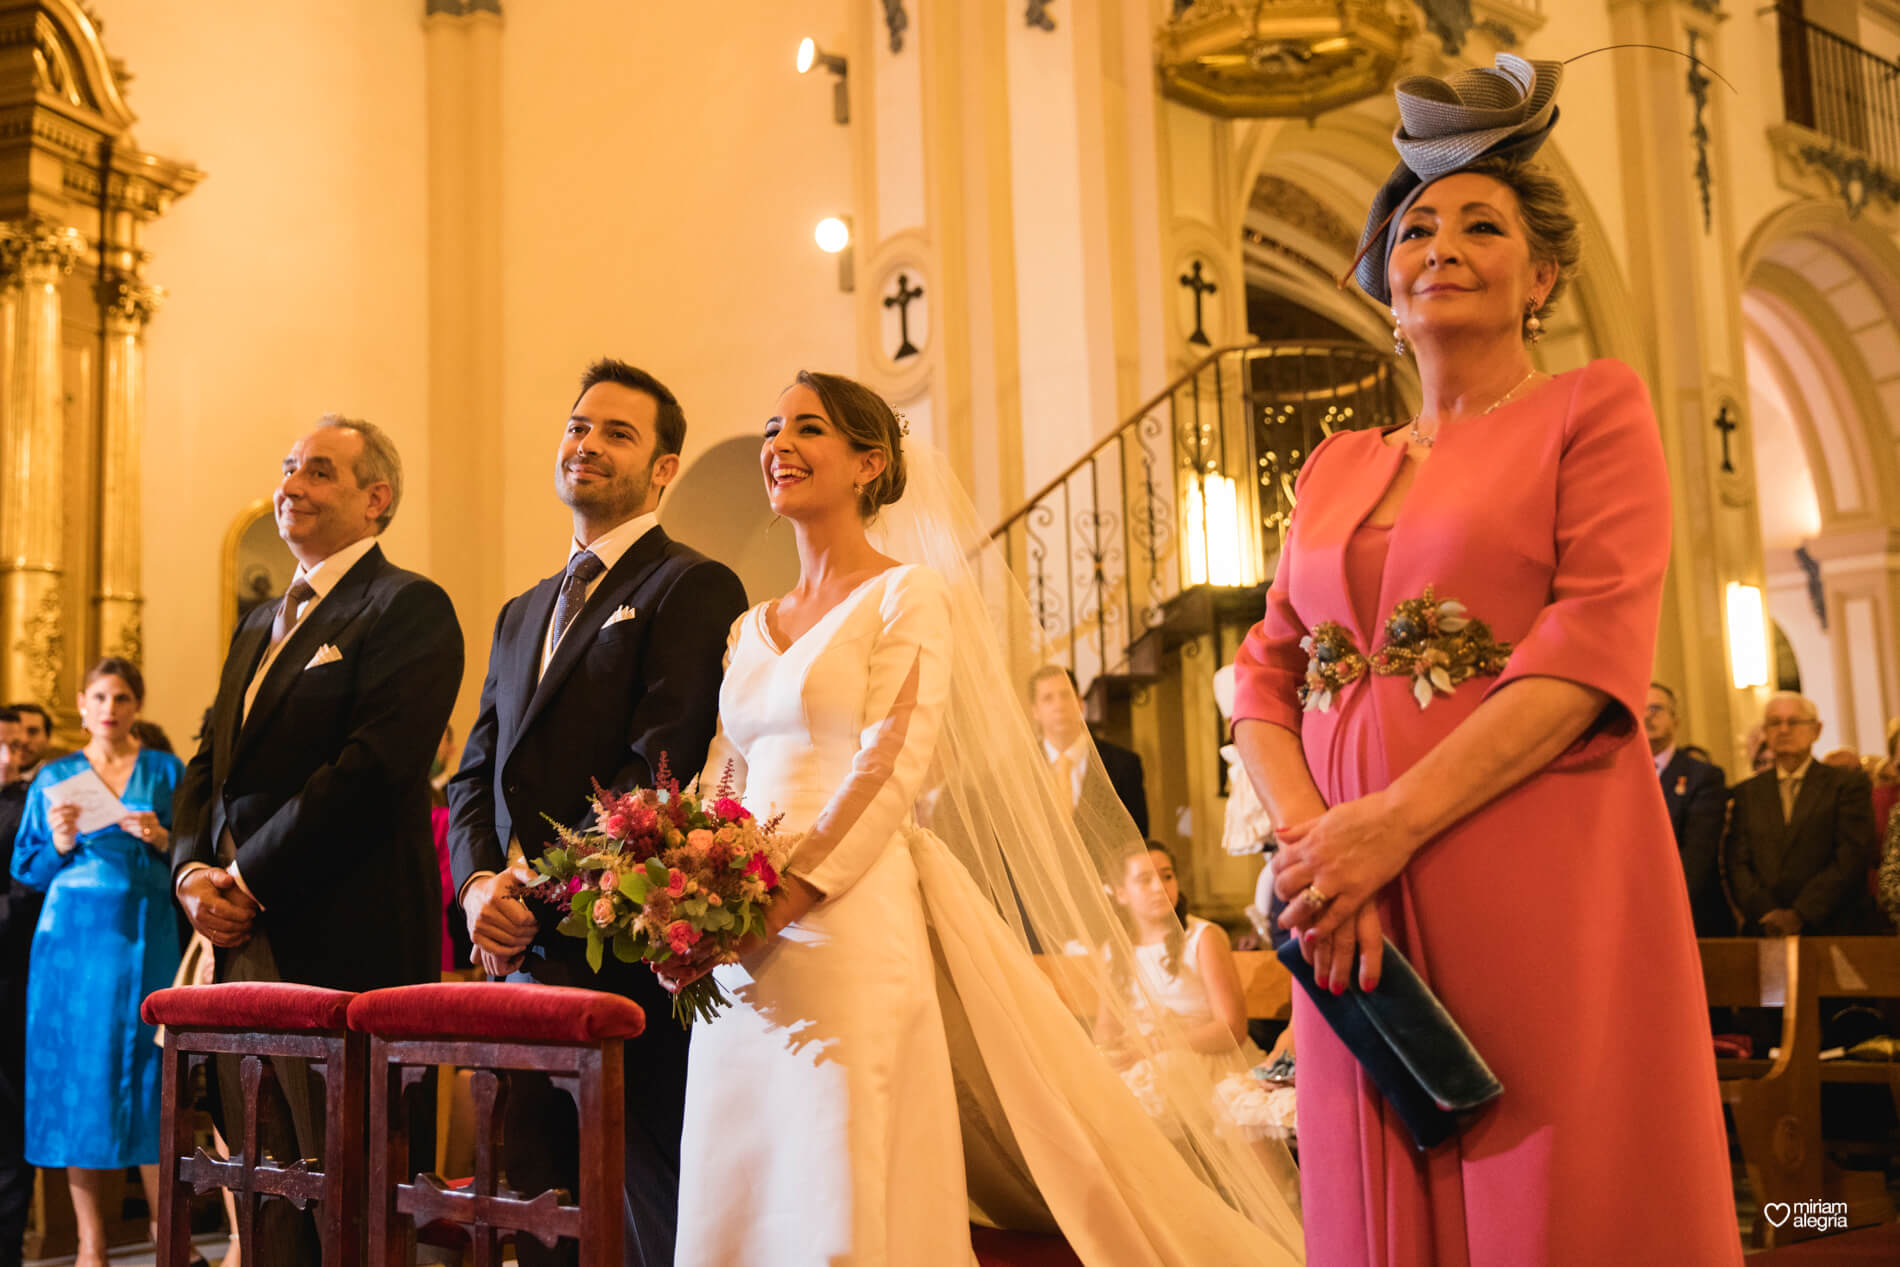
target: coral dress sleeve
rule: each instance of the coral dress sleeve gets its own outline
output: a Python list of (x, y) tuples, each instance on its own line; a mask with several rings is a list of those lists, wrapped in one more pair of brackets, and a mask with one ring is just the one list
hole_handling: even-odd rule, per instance
[(1556, 565), (1548, 601), (1511, 653), (1505, 670), (1487, 691), (1487, 697), (1526, 677), (1557, 677), (1604, 693), (1611, 698), (1598, 718), (1551, 769), (1596, 761), (1642, 733), (1639, 725), (1652, 667), (1671, 532), (1670, 491), (1658, 427), (1644, 384), (1627, 365), (1608, 360), (1596, 362), (1579, 376), (1566, 424), (1557, 478), (1554, 535)]
[[(1299, 644), (1309, 631), (1295, 611), (1290, 596), (1299, 559), (1299, 517), (1296, 509), (1267, 594), (1264, 618), (1251, 629), (1236, 654), (1234, 723), (1246, 720), (1264, 721), (1300, 733), (1302, 710), (1297, 693), (1306, 676), (1307, 654)], [(1330, 436), (1315, 447), (1301, 467), (1295, 483), (1296, 506), (1319, 459), (1335, 436)]]
[(910, 567), (890, 582), (879, 607), (883, 622), (870, 651), (861, 744), (849, 775), (829, 799), (806, 837), (798, 844), (788, 869), (829, 898), (847, 890), (882, 854), (922, 792), (949, 698), (949, 610), (946, 586), (939, 575), (925, 567)]

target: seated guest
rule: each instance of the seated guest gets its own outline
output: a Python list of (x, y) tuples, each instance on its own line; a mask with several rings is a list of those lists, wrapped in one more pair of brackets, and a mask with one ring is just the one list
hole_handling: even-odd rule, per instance
[(1661, 683), (1650, 684), (1644, 718), (1645, 730), (1662, 788), (1689, 895), (1694, 926), (1698, 937), (1722, 937), (1734, 935), (1734, 920), (1721, 884), (1719, 857), (1728, 794), (1722, 772), (1677, 744), (1679, 717), (1675, 692)]
[(6, 706), (19, 715), (21, 730), (21, 751), (18, 757), (18, 778), (30, 783), (48, 757), (52, 739), (52, 719), (47, 709), (36, 702), (20, 702)]
[(1766, 705), (1762, 727), (1774, 755), (1774, 766), (1736, 786), (1727, 847), (1731, 892), (1744, 919), (1744, 935), (1792, 936), (1797, 934), (1838, 935), (1868, 932), (1877, 926), (1865, 879), (1878, 854), (1870, 782), (1858, 768), (1843, 769), (1813, 760), (1812, 749), (1821, 727), (1814, 703), (1793, 692), (1777, 692)]
[(11, 854), (24, 810), (28, 783), (18, 774), (24, 747), (19, 712), (0, 707), (0, 1267), (20, 1267), (28, 1213), (34, 1186), (35, 1168), (26, 1161), (24, 1137), (24, 1088), (27, 967), (32, 930), (39, 914), (39, 894), (11, 880)]
[[(1141, 759), (1137, 754), (1087, 731), (1076, 679), (1067, 668), (1049, 664), (1030, 676), (1031, 713), (1056, 780), (1068, 782), (1072, 805), (1081, 802), (1086, 782), (1106, 780), (1133, 820), (1139, 835), (1146, 837), (1149, 823)], [(1093, 753), (1088, 741), (1093, 738)]]
[(107, 1252), (103, 1190), (110, 1173), (139, 1165), (149, 1209), (157, 1211), (161, 1063), (152, 1028), (139, 1020), (140, 1003), (147, 994), (170, 985), (179, 967), (179, 948), (172, 929), (169, 856), (173, 793), (184, 771), (178, 758), (142, 747), (130, 732), (145, 697), (142, 676), (131, 662), (109, 656), (87, 672), (77, 704), (89, 739), (83, 750), (45, 764), (31, 786), (11, 863), (12, 877), (47, 894), (32, 943), (28, 991), (25, 1134), (27, 1159), (41, 1167), (66, 1166), (78, 1231), (77, 1267), (106, 1267)]

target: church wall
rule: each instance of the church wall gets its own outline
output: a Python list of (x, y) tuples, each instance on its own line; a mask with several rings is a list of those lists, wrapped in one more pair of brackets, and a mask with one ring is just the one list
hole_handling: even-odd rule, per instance
[(397, 563), (427, 570), (431, 554), (425, 376), (422, 40), (419, 9), (378, 0), (345, 0), (321, 6), (240, 5), (207, 0), (97, 0), (107, 45), (136, 75), (127, 94), (144, 147), (189, 159), (209, 173), (203, 184), (147, 232), (148, 277), (170, 293), (149, 328), (148, 414), (143, 454), (145, 646), (149, 715), (186, 746), (212, 700), (224, 651), (219, 614), (221, 546), (228, 527), (246, 506), (270, 493), (284, 451), (320, 414), (331, 409), (370, 419), (390, 431), (406, 460), (405, 502), (383, 544)]
[[(551, 487), (554, 448), (581, 370), (594, 357), (614, 354), (652, 371), (679, 394), (689, 422), (685, 467), (721, 440), (759, 433), (779, 392), (800, 367), (856, 372), (853, 297), (839, 290), (837, 260), (816, 250), (811, 233), (820, 218), (852, 212), (851, 132), (833, 123), (831, 77), (819, 68), (800, 78), (792, 65), (798, 40), (809, 33), (827, 50), (847, 47), (849, 19), (844, 0), (749, 8), (744, 22), (711, 22), (697, 6), (623, 4), (615, 0), (541, 0), (505, 6), (501, 89), (503, 100), (503, 489), (499, 510), (508, 524), (501, 563), (504, 593), (514, 593), (557, 568), (564, 557), (566, 517)], [(691, 544), (693, 525), (669, 521), (669, 529)]]

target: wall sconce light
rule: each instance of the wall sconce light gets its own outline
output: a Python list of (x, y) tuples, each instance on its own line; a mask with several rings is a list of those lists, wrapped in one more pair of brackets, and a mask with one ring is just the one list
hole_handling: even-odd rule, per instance
[(818, 65), (838, 77), (834, 87), (834, 121), (841, 126), (849, 123), (849, 105), (847, 59), (841, 55), (827, 53), (817, 46), (813, 38), (807, 37), (800, 41), (795, 64), (798, 73), (804, 75)]
[(1744, 689), (1768, 685), (1769, 665), (1765, 613), (1762, 590), (1756, 586), (1731, 582), (1726, 585), (1726, 611), (1732, 679), (1735, 688)]
[(1210, 584), (1229, 587), (1244, 587), (1260, 583), (1256, 534), (1245, 531), (1235, 480), (1218, 474), (1206, 474), (1188, 479), (1184, 507), (1186, 584), (1191, 585)]
[(826, 217), (815, 226), (814, 238), (821, 251), (839, 256), (839, 286), (841, 291), (849, 293), (854, 290), (853, 234), (850, 217)]

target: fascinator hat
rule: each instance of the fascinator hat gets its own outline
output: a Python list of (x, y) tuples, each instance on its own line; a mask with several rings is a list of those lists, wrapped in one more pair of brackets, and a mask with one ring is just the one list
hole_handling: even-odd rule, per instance
[(1547, 139), (1559, 116), (1554, 97), (1562, 79), (1563, 62), (1530, 60), (1499, 52), (1492, 67), (1462, 69), (1444, 78), (1416, 74), (1400, 81), (1394, 90), (1401, 118), (1393, 139), (1401, 161), (1373, 199), (1355, 265), (1355, 276), (1366, 293), (1381, 303), (1391, 303), (1386, 270), (1399, 222), (1424, 188), (1437, 180), (1488, 158), (1529, 159)]

